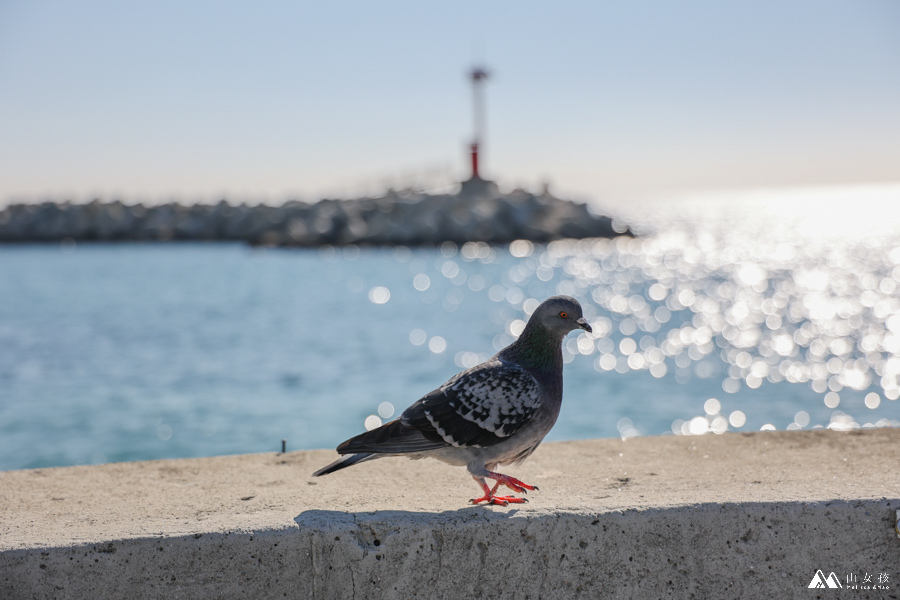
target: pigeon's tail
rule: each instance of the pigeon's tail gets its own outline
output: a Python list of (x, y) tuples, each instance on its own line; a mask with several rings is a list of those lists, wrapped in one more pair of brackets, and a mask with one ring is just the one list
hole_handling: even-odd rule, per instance
[(318, 470), (311, 475), (316, 477), (332, 473), (342, 469), (364, 461), (379, 458), (379, 455), (374, 453), (359, 453), (348, 456), (344, 456), (330, 464)]

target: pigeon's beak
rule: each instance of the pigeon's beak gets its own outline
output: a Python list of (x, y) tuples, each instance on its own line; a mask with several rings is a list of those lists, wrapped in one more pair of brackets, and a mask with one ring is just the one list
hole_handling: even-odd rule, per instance
[(583, 317), (579, 318), (574, 322), (579, 326), (579, 327), (590, 333), (592, 333), (592, 329), (591, 327)]

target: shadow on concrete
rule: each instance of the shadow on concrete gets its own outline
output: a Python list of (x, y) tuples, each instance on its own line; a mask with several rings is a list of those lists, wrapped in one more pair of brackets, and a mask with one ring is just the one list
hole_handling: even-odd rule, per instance
[(491, 522), (509, 520), (519, 512), (519, 508), (505, 509), (480, 505), (439, 512), (392, 510), (370, 511), (347, 511), (315, 509), (304, 511), (294, 518), (295, 523), (302, 529), (309, 527), (343, 525), (359, 525), (378, 522), (401, 522), (409, 524), (423, 523), (457, 523), (471, 521)]

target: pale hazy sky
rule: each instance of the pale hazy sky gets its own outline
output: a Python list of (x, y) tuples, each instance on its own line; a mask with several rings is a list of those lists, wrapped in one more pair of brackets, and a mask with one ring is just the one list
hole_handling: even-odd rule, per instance
[(900, 4), (897, 0), (605, 1), (552, 3), (523, 1), (394, 2), (198, 1), (0, 0), (0, 200), (120, 195), (128, 199), (283, 198), (292, 194), (312, 200), (324, 194), (349, 194), (407, 174), (439, 172), (466, 175), (466, 145), (471, 134), (470, 90), (465, 71), (478, 59), (494, 74), (487, 88), (488, 128), (483, 171), (503, 184), (533, 187), (548, 179), (558, 192), (583, 199), (612, 199), (690, 189), (900, 181)]

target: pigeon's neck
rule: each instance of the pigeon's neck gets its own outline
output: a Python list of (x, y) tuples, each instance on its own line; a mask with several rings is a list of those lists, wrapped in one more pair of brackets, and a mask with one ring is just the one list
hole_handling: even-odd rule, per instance
[(563, 362), (562, 357), (561, 346), (564, 335), (560, 335), (549, 330), (538, 322), (530, 321), (526, 326), (520, 337), (503, 352), (504, 355), (526, 368), (551, 372), (561, 368)]

